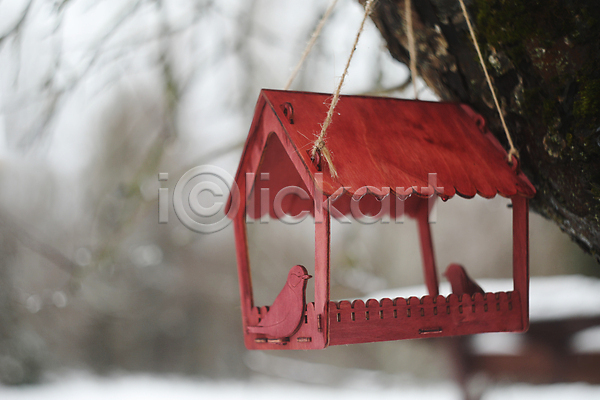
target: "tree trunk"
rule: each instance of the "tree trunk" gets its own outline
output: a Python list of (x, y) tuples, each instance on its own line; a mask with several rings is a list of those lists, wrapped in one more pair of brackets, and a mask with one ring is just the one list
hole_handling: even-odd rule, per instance
[[(586, 251), (600, 261), (600, 3), (596, 0), (465, 0), (489, 72), (511, 135), (520, 155), (520, 166), (539, 192), (531, 203), (534, 210), (553, 221)], [(458, 0), (413, 0), (413, 27), (416, 44), (418, 73), (442, 100), (465, 102), (485, 117), (490, 130), (508, 148), (506, 137), (472, 41)], [(405, 33), (404, 0), (378, 0), (371, 16), (384, 38), (393, 57), (404, 63), (409, 63), (407, 39)]]

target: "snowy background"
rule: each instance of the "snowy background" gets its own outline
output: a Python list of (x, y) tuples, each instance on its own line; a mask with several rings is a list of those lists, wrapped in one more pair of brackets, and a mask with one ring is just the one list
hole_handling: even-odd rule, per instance
[[(348, 398), (368, 397), (365, 387), (374, 387), (382, 398), (405, 394), (407, 398), (460, 398), (452, 358), (444, 341), (409, 341), (337, 347), (317, 352), (248, 353), (243, 347), (232, 228), (208, 235), (191, 232), (178, 221), (171, 208), (168, 224), (157, 224), (158, 187), (173, 189), (177, 181), (188, 169), (201, 164), (217, 165), (234, 175), (260, 88), (282, 89), (328, 2), (324, 0), (105, 0), (0, 0), (0, 381), (1, 399), (60, 398), (163, 398), (177, 392), (178, 398), (215, 397), (324, 397), (337, 392)], [(332, 226), (332, 298), (350, 299), (422, 283), (415, 223), (410, 221), (394, 226)], [(433, 237), (440, 267), (460, 261), (478, 281), (511, 277), (511, 221), (506, 199), (454, 199), (440, 206)], [(600, 310), (597, 299), (581, 288), (598, 284), (581, 276), (598, 274), (598, 266), (563, 235), (555, 225), (531, 214), (531, 272), (534, 277), (570, 275), (539, 286), (542, 306), (560, 298), (551, 309), (566, 317), (587, 309), (589, 316)], [(273, 222), (248, 228), (257, 304), (270, 304), (291, 264), (313, 265), (311, 221), (291, 227)], [(364, 11), (357, 1), (341, 0), (291, 89), (332, 93), (341, 74)], [(391, 58), (375, 26), (368, 20), (342, 93), (412, 97), (407, 68)], [(478, 377), (474, 384), (486, 398), (599, 397), (598, 387), (583, 385), (527, 386)], [(576, 351), (598, 352), (598, 329), (576, 336)], [(476, 339), (474, 347), (507, 353), (514, 339)], [(419, 81), (420, 99), (434, 100), (436, 96)], [(158, 182), (159, 172), (169, 172), (168, 182)], [(40, 386), (10, 387), (30, 382)], [(574, 293), (585, 297), (574, 302)]]

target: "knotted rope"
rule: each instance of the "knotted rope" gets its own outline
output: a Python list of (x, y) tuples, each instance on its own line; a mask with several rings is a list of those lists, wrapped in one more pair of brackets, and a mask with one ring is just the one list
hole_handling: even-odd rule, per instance
[(324, 158), (328, 165), (330, 173), (333, 178), (337, 178), (337, 172), (333, 164), (332, 158), (331, 154), (327, 148), (325, 142), (325, 138), (328, 128), (332, 121), (334, 111), (340, 97), (340, 92), (349, 68), (349, 66), (355, 51), (366, 21), (372, 11), (374, 4), (377, 0), (368, 0), (365, 9), (365, 13), (355, 39), (349, 56), (342, 75), (336, 90), (335, 91), (326, 118), (322, 125), (321, 132), (315, 141), (310, 154), (314, 161), (317, 155), (317, 151)]

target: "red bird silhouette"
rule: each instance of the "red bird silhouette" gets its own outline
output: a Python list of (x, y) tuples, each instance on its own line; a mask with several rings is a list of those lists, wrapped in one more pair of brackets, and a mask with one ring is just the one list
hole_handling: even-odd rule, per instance
[(447, 268), (444, 274), (450, 283), (452, 288), (452, 293), (459, 295), (467, 294), (470, 296), (476, 293), (484, 293), (483, 289), (474, 281), (467, 275), (466, 271), (462, 265), (458, 264), (452, 263)]
[(292, 336), (299, 328), (301, 324), (306, 302), (305, 296), (307, 280), (311, 278), (306, 269), (300, 265), (293, 266), (288, 274), (286, 283), (267, 313), (257, 326), (249, 326), (246, 330), (250, 333), (263, 334), (275, 338), (283, 338)]

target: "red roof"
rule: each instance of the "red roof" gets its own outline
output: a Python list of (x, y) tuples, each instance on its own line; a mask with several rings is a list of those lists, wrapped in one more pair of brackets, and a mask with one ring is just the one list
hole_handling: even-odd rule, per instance
[[(326, 136), (326, 145), (330, 152), (338, 175), (336, 179), (332, 178), (325, 164), (321, 189), (329, 196), (343, 186), (352, 195), (366, 186), (391, 189), (394, 194), (397, 188), (404, 188), (404, 194), (412, 192), (421, 195), (429, 195), (428, 174), (437, 173), (438, 194), (445, 199), (458, 195), (469, 198), (478, 194), (489, 199), (498, 194), (508, 198), (517, 195), (530, 198), (534, 196), (535, 189), (523, 173), (512, 167), (506, 162), (506, 152), (485, 126), (483, 118), (467, 106), (455, 103), (433, 102), (362, 96), (341, 96)], [(318, 171), (310, 157), (310, 151), (328, 110), (332, 95), (304, 92), (262, 90), (257, 104), (253, 122), (236, 178), (237, 183), (245, 188), (245, 172), (271, 172), (268, 181), (256, 180), (256, 187), (280, 188), (291, 185), (298, 185), (307, 190), (307, 176), (313, 180)]]

